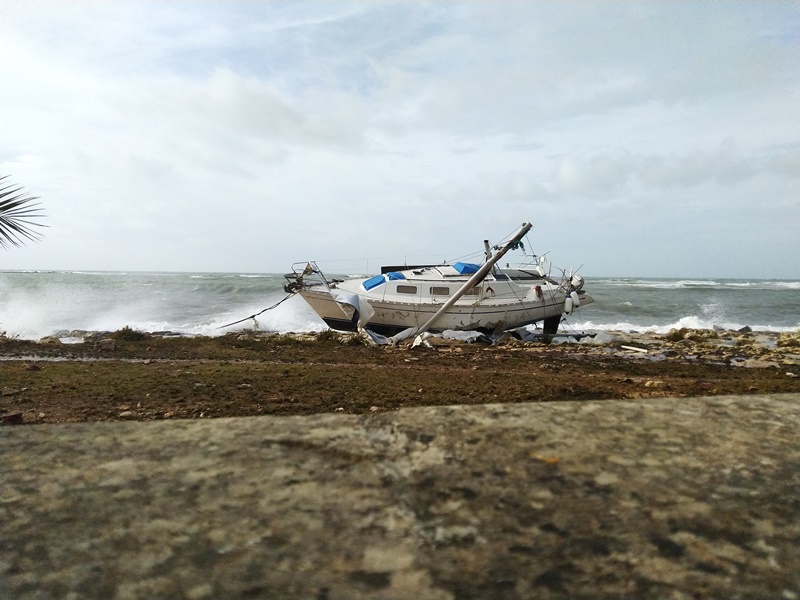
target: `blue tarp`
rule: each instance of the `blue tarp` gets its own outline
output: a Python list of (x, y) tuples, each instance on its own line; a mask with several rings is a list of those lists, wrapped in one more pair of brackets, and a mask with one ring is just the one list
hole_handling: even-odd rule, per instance
[(405, 276), (399, 272), (388, 272), (382, 275), (378, 275), (366, 280), (362, 284), (364, 289), (368, 291), (384, 283), (389, 280), (406, 280)]
[(470, 263), (457, 262), (451, 266), (461, 274), (473, 274), (477, 272), (480, 268), (480, 266), (476, 264)]
[(378, 275), (366, 280), (362, 284), (364, 289), (368, 291), (386, 282), (386, 278), (382, 275)]

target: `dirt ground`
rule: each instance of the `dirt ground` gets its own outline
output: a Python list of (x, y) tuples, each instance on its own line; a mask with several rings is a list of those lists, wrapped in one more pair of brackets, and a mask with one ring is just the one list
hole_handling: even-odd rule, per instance
[(212, 338), (155, 336), (127, 330), (102, 334), (86, 334), (83, 343), (65, 344), (54, 338), (34, 342), (0, 337), (0, 415), (4, 424), (212, 418), (259, 415), (300, 415), (329, 412), (368, 413), (413, 406), (527, 402), (800, 392), (800, 334), (755, 334), (751, 332), (697, 332), (684, 330), (664, 335), (611, 334), (590, 343), (543, 344), (507, 340), (491, 345), (433, 338), (431, 347), (376, 347), (329, 331), (310, 336), (239, 333)]

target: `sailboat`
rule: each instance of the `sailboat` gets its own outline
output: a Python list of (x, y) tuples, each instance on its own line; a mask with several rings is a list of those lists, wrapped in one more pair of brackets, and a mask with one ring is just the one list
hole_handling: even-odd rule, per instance
[(328, 278), (313, 260), (295, 263), (284, 287), (287, 293), (298, 293), (331, 329), (343, 331), (358, 331), (362, 329), (385, 336), (391, 336), (440, 332), (447, 330), (480, 332), (493, 335), (541, 322), (544, 334), (555, 334), (564, 315), (594, 301), (583, 289), (584, 280), (579, 274), (562, 272), (556, 279), (545, 271), (543, 261), (525, 268), (503, 269), (498, 266), (500, 259), (510, 250), (517, 247), (532, 225), (526, 222), (503, 244), (492, 247), (484, 240), (485, 261), (481, 264), (462, 262), (382, 268), (380, 274), (368, 277)]

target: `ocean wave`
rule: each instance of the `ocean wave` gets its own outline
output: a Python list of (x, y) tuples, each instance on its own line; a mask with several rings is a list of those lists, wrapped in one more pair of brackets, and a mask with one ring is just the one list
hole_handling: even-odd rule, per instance
[(731, 331), (737, 331), (747, 326), (754, 331), (782, 333), (787, 332), (794, 332), (800, 330), (800, 321), (794, 326), (776, 326), (769, 324), (752, 324), (748, 325), (737, 323), (723, 323), (711, 321), (697, 316), (687, 316), (670, 323), (645, 325), (623, 321), (612, 323), (599, 323), (589, 320), (581, 322), (570, 323), (571, 328), (582, 330), (636, 332), (665, 334), (674, 329), (695, 329), (706, 330), (719, 329)]
[(592, 284), (605, 285), (615, 287), (632, 287), (662, 289), (674, 289), (698, 287), (712, 287), (721, 285), (717, 281), (711, 280), (662, 280), (652, 279), (600, 279), (594, 280), (588, 277), (587, 284)]
[(712, 287), (721, 285), (720, 283), (714, 280), (680, 280), (674, 283), (676, 287)]
[(258, 274), (236, 273), (221, 273), (217, 274), (191, 274), (187, 276), (191, 279), (212, 280), (245, 279), (267, 279), (269, 280), (278, 278), (282, 280), (284, 277), (273, 274)]
[(800, 281), (776, 281), (771, 283), (776, 287), (780, 288), (784, 288), (794, 290), (800, 290)]
[(707, 280), (703, 279), (695, 280), (691, 279), (673, 280), (649, 279), (595, 279), (587, 278), (587, 286), (595, 285), (599, 286), (669, 290), (692, 289), (709, 289), (720, 290), (729, 289), (761, 291), (766, 290), (800, 290), (800, 281), (776, 280), (755, 280), (751, 281), (739, 280)]
[[(257, 329), (261, 331), (281, 333), (307, 333), (325, 330), (327, 326), (300, 297), (294, 297), (269, 312), (261, 314), (254, 320), (246, 317), (258, 313), (266, 306), (272, 305), (277, 297), (266, 297), (263, 302), (252, 301), (213, 309), (200, 305), (193, 311), (176, 311), (168, 304), (149, 304), (136, 300), (102, 306), (96, 304), (87, 307), (81, 302), (67, 302), (60, 314), (52, 310), (42, 311), (28, 302), (15, 302), (6, 314), (0, 309), (0, 334), (21, 339), (40, 339), (62, 331), (116, 331), (125, 327), (149, 333), (167, 331), (184, 335), (200, 335), (214, 337), (237, 331)], [(230, 327), (225, 325), (246, 319)]]

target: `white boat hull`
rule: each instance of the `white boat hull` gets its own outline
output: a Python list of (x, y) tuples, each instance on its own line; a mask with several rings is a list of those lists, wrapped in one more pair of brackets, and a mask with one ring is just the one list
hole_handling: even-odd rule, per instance
[[(561, 291), (544, 301), (522, 302), (515, 300), (487, 303), (478, 303), (467, 301), (457, 303), (439, 318), (430, 330), (436, 332), (455, 330), (497, 332), (520, 327), (554, 317), (559, 317), (563, 313), (567, 294)], [(392, 335), (408, 328), (423, 326), (444, 303), (405, 303), (394, 301), (389, 302), (361, 296), (361, 300), (366, 300), (375, 312), (363, 327), (384, 335)], [(353, 306), (339, 302), (324, 288), (318, 289), (310, 288), (298, 292), (330, 328), (343, 331), (355, 331), (358, 327), (358, 316)], [(586, 294), (581, 294), (581, 304), (588, 304), (593, 300)]]
[[(458, 262), (452, 264), (426, 265), (389, 270), (372, 277), (328, 281), (314, 262), (310, 262), (300, 269), (298, 262), (287, 276), (286, 292), (299, 293), (311, 307), (331, 328), (348, 331), (366, 329), (385, 335), (392, 335), (413, 328), (419, 331), (476, 330), (487, 333), (496, 333), (544, 320), (544, 333), (555, 333), (562, 315), (594, 300), (582, 291), (583, 279), (576, 275), (564, 276), (559, 282), (547, 277), (539, 264), (534, 271), (515, 271), (511, 276), (495, 266), (510, 248), (516, 248), (521, 239), (533, 226), (524, 222), (514, 236), (494, 253), (485, 241), (486, 262), (482, 265)], [(316, 284), (305, 281), (306, 276), (318, 278)]]

